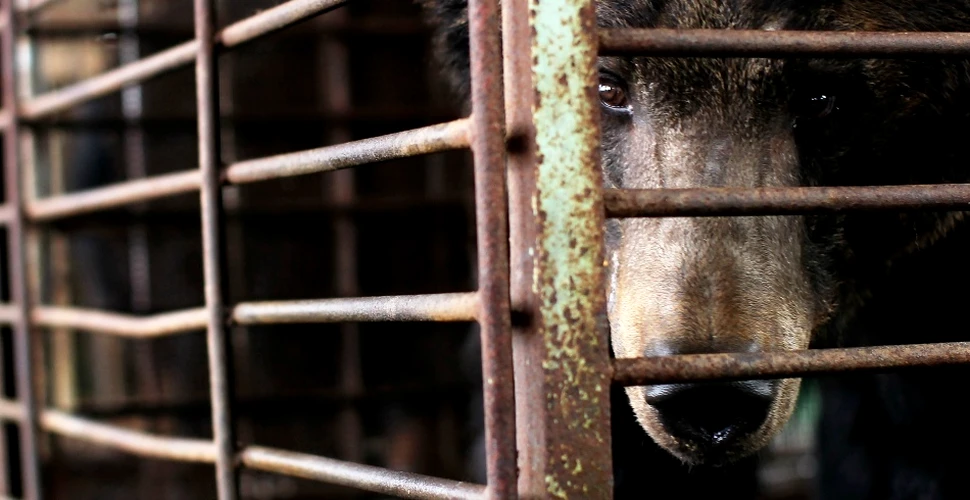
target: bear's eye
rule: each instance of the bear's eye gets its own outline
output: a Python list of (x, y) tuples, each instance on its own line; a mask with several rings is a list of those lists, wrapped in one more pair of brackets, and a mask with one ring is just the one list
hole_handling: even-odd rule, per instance
[(816, 119), (824, 118), (830, 115), (837, 110), (835, 96), (830, 94), (817, 94), (803, 100), (798, 111), (799, 115), (805, 118)]
[(623, 86), (611, 78), (607, 77), (601, 77), (599, 83), (599, 98), (604, 105), (610, 108), (620, 110), (629, 110), (629, 104), (627, 94)]

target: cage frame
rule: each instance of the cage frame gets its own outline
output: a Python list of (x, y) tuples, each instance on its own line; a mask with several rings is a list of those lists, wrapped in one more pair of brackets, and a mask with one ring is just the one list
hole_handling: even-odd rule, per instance
[[(218, 53), (346, 4), (349, 0), (291, 0), (215, 31), (213, 0), (194, 0), (194, 39), (65, 87), (34, 96), (18, 95), (17, 45), (25, 34), (17, 29), (32, 14), (58, 0), (3, 0), (0, 15), (3, 92), (0, 122), (4, 143), (5, 202), (0, 208), (0, 224), (7, 229), (10, 296), (0, 307), (0, 322), (13, 330), (16, 399), (0, 399), (0, 419), (19, 426), (23, 499), (43, 499), (37, 440), (43, 431), (147, 457), (214, 464), (219, 500), (239, 498), (238, 471), (247, 467), (414, 499), (550, 497), (612, 498), (609, 386), (696, 380), (794, 377), (814, 374), (970, 363), (970, 342), (744, 354), (710, 354), (610, 360), (606, 314), (603, 228), (606, 217), (773, 215), (857, 210), (964, 209), (970, 206), (970, 185), (767, 188), (630, 189), (604, 189), (599, 168), (599, 115), (595, 105), (596, 57), (601, 54), (707, 56), (970, 57), (970, 33), (807, 32), (732, 30), (597, 29), (593, 0), (469, 0), (473, 110), (467, 118), (369, 139), (223, 165), (219, 156)], [(363, 321), (477, 321), (481, 327), (488, 484), (471, 484), (254, 445), (237, 447), (233, 431), (232, 368), (225, 332), (231, 325)], [(479, 282), (477, 290), (462, 293), (227, 304), (225, 298), (222, 186), (348, 168), (371, 162), (468, 148), (473, 153)], [(206, 303), (201, 307), (148, 316), (31, 303), (25, 242), (27, 229), (63, 218), (194, 191), (200, 193)], [(31, 337), (48, 326), (145, 339), (206, 330), (214, 439), (191, 439), (142, 433), (39, 405), (32, 385), (36, 374)], [(195, 62), (200, 165), (195, 169), (37, 199), (24, 195), (28, 164), (21, 153), (21, 130), (36, 120)], [(0, 496), (10, 494), (10, 467), (1, 463)]]

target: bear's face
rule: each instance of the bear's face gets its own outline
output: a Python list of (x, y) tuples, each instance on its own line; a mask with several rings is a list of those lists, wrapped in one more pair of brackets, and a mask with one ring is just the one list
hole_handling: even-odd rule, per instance
[[(754, 352), (807, 349), (815, 327), (827, 317), (831, 297), (819, 296), (821, 271), (804, 217), (760, 217), (649, 218), (609, 220), (606, 230), (610, 272), (608, 310), (615, 356), (630, 357), (721, 352)], [(600, 96), (602, 103), (602, 160), (607, 187), (636, 188), (751, 187), (802, 185), (803, 176), (797, 128), (835, 120), (837, 95), (815, 94), (804, 103), (790, 87), (786, 64), (769, 60), (682, 60), (605, 58), (601, 60)], [(639, 421), (654, 440), (687, 462), (715, 463), (742, 456), (764, 445), (791, 415), (798, 392), (798, 379), (727, 384), (669, 385), (626, 388)]]
[[(729, 59), (657, 57), (603, 57), (599, 59), (603, 177), (608, 188), (664, 188), (919, 184), (969, 181), (970, 148), (964, 147), (970, 124), (970, 64), (964, 59)], [(807, 348), (822, 329), (839, 332), (896, 258), (932, 244), (959, 220), (961, 214), (879, 212), (841, 215), (627, 219), (607, 221), (606, 233), (609, 268), (608, 312), (616, 357), (722, 352), (788, 351)], [(905, 0), (597, 0), (597, 16), (600, 27), (876, 31), (970, 31), (970, 0), (935, 2)], [(724, 463), (752, 453), (767, 443), (789, 419), (798, 396), (798, 379), (722, 384), (628, 387), (628, 397), (642, 427), (662, 446), (688, 463)], [(459, 94), (467, 100), (469, 84), (466, 0), (423, 0), (437, 26), (437, 52)]]
[[(907, 138), (903, 131), (934, 113), (923, 113), (928, 97), (893, 75), (910, 69), (895, 61), (602, 57), (599, 62), (602, 117), (602, 161), (606, 186), (620, 188), (773, 187), (814, 185), (898, 183), (887, 141)], [(805, 349), (836, 308), (840, 283), (849, 278), (838, 273), (839, 264), (845, 267), (845, 219), (832, 217), (771, 216), (751, 217), (650, 218), (609, 220), (606, 228), (609, 263), (608, 310), (614, 354), (622, 358), (695, 353), (787, 351)], [(659, 385), (626, 389), (639, 422), (656, 442), (686, 462), (716, 464), (746, 456), (762, 447), (782, 428), (794, 410), (799, 388), (799, 379), (737, 383)], [(874, 23), (865, 10), (823, 11), (817, 3), (750, 2), (672, 0), (667, 2), (599, 1), (600, 25), (614, 27), (733, 28), (754, 29), (829, 29)], [(919, 154), (920, 146), (909, 146), (898, 158)], [(910, 239), (923, 237), (914, 224)], [(865, 19), (851, 18), (856, 11)]]

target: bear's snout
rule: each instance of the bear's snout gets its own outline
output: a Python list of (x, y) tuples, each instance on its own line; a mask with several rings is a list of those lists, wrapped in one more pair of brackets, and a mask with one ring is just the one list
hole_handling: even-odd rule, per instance
[(659, 385), (644, 387), (643, 392), (646, 402), (657, 410), (659, 419), (666, 431), (686, 448), (691, 449), (707, 463), (714, 464), (724, 461), (737, 452), (738, 446), (747, 438), (761, 428), (767, 418), (775, 396), (775, 387), (771, 381), (748, 381), (744, 382)]

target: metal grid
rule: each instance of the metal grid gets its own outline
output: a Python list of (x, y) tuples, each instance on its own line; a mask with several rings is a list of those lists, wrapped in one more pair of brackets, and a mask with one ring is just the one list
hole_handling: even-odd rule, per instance
[[(595, 63), (598, 52), (615, 54), (777, 56), (786, 54), (885, 57), (904, 55), (966, 56), (970, 51), (970, 34), (811, 33), (689, 30), (596, 30), (593, 0), (527, 1), (470, 0), (473, 111), (469, 118), (372, 139), (221, 166), (218, 139), (217, 53), (344, 4), (346, 0), (292, 0), (215, 32), (212, 0), (194, 0), (195, 39), (67, 87), (36, 96), (18, 96), (15, 72), (19, 22), (52, 0), (2, 2), (3, 105), (0, 120), (4, 137), (6, 201), (0, 210), (0, 222), (7, 228), (10, 298), (0, 309), (0, 320), (14, 329), (16, 399), (0, 401), (0, 418), (19, 425), (23, 497), (43, 499), (38, 460), (38, 432), (55, 433), (144, 456), (215, 464), (219, 499), (238, 499), (238, 467), (276, 472), (410, 498), (610, 497), (612, 493), (609, 416), (609, 386), (692, 380), (788, 377), (830, 372), (970, 362), (970, 343), (960, 343), (737, 355), (716, 354), (610, 361), (608, 354), (602, 236), (604, 217), (632, 217), (783, 214), (868, 209), (960, 209), (970, 204), (970, 187), (963, 185), (846, 188), (603, 190), (598, 167), (598, 112), (595, 104)], [(236, 447), (230, 383), (233, 372), (225, 331), (232, 324), (416, 320), (477, 321), (481, 326), (486, 417), (487, 485), (468, 484), (258, 446)], [(225, 304), (222, 186), (346, 168), (376, 161), (464, 148), (473, 150), (475, 170), (479, 289), (472, 293)], [(25, 237), (28, 227), (70, 216), (195, 191), (201, 194), (205, 288), (205, 307), (146, 317), (30, 303)], [(95, 422), (56, 410), (39, 408), (34, 394), (31, 331), (39, 327), (60, 327), (142, 338), (207, 330), (213, 441), (159, 436)], [(200, 168), (184, 172), (134, 180), (107, 187), (28, 201), (21, 191), (29, 168), (19, 152), (21, 125), (194, 62), (196, 67)], [(0, 495), (9, 495), (11, 478), (2, 474)]]

